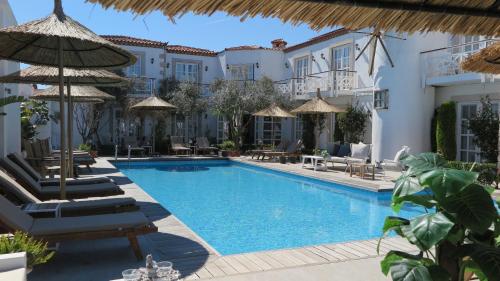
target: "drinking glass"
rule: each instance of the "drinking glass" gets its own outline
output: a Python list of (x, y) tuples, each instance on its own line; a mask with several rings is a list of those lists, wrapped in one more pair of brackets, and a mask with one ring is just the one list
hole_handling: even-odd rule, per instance
[(127, 269), (122, 272), (122, 274), (124, 281), (139, 281), (141, 274), (139, 270), (135, 269)]
[(161, 261), (156, 263), (158, 277), (168, 277), (172, 270), (172, 268), (173, 264), (171, 262), (167, 261)]

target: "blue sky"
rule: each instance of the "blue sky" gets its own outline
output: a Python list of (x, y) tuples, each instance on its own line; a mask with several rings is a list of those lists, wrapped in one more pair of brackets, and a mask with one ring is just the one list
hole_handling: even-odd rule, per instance
[[(330, 30), (323, 30), (318, 33), (305, 25), (295, 26), (284, 24), (276, 19), (265, 19), (259, 18), (249, 19), (244, 22), (240, 22), (239, 18), (228, 16), (222, 13), (215, 14), (210, 17), (188, 14), (176, 20), (175, 25), (159, 12), (143, 16), (137, 16), (127, 12), (117, 12), (113, 10), (104, 10), (98, 5), (87, 3), (83, 0), (63, 0), (63, 4), (66, 14), (83, 24), (98, 34), (125, 35), (169, 42), (169, 44), (177, 44), (197, 47), (220, 51), (226, 47), (242, 45), (253, 45), (270, 46), (270, 41), (277, 38), (282, 38), (290, 44), (298, 43)], [(44, 17), (53, 10), (53, 0), (8, 0), (19, 23)]]

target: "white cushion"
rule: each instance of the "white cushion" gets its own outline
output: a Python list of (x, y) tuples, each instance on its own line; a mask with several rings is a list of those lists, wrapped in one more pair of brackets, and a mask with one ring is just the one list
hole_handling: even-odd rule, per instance
[(366, 144), (361, 143), (359, 144), (352, 144), (351, 147), (351, 157), (354, 158), (364, 159), (369, 157), (370, 150), (370, 146)]

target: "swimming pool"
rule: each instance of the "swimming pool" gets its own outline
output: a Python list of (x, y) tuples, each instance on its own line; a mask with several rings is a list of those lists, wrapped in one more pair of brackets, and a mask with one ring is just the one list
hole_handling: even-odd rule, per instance
[[(223, 255), (284, 248), (376, 238), (381, 235), (381, 230), (385, 216), (393, 214), (390, 205), (390, 192), (378, 193), (362, 190), (328, 182), (271, 170), (228, 160), (190, 161), (118, 162), (114, 165)], [(405, 217), (410, 217), (420, 214), (420, 210), (405, 207), (399, 215)]]

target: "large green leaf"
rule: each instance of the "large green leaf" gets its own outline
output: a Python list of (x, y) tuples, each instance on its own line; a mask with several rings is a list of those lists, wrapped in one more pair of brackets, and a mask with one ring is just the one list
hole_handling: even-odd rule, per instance
[(431, 276), (427, 268), (421, 263), (417, 261), (408, 259), (404, 259), (393, 262), (390, 268), (391, 276), (394, 281), (432, 281)]
[(403, 233), (408, 240), (416, 245), (422, 250), (428, 250), (446, 237), (448, 233), (455, 224), (447, 218), (443, 213), (433, 213), (419, 216), (410, 220), (410, 224), (401, 226), (401, 229)]
[(381, 266), (382, 272), (386, 275), (388, 274), (393, 263), (400, 261), (406, 258), (406, 259), (415, 260), (420, 260), (424, 257), (422, 252), (418, 255), (412, 255), (405, 252), (397, 251), (393, 251), (391, 250), (386, 254), (384, 258), (381, 262)]
[(448, 281), (450, 280), (450, 276), (448, 272), (443, 268), (438, 265), (434, 264), (427, 266), (427, 268), (431, 276), (433, 281)]
[(433, 196), (431, 195), (424, 195), (412, 194), (414, 195), (409, 195), (402, 197), (396, 198), (395, 197), (391, 203), (392, 207), (394, 211), (399, 212), (400, 209), (405, 202), (407, 202), (423, 206), (424, 207), (429, 209), (434, 207), (436, 205), (436, 201), (435, 201)]
[(496, 247), (488, 246), (481, 244), (477, 244), (462, 245), (462, 252), (466, 255), (470, 256), (475, 263), (486, 277), (491, 281), (496, 280), (496, 281), (500, 280), (500, 248)]
[(431, 170), (442, 167), (445, 167), (447, 163), (445, 159), (443, 159), (440, 155), (433, 153), (422, 153), (418, 155), (411, 155), (403, 159), (402, 158), (402, 163), (408, 167), (407, 173), (410, 175), (418, 175)]
[(460, 192), (445, 199), (442, 205), (447, 212), (456, 214), (456, 218), (457, 222), (464, 225), (473, 231), (479, 233), (483, 233), (491, 226), (498, 216), (498, 213), (495, 207), (492, 199), (486, 190), (479, 184), (471, 184), (467, 186)]
[(440, 201), (446, 197), (455, 194), (459, 192), (464, 188), (477, 180), (478, 173), (468, 171), (451, 169), (441, 168), (427, 172), (423, 174), (419, 177), (419, 181), (421, 185), (428, 186), (432, 190), (435, 195), (437, 200)]
[(417, 193), (425, 188), (421, 185), (416, 177), (410, 175), (405, 173), (396, 180), (395, 185), (393, 191), (393, 199), (396, 198)]
[(391, 230), (395, 231), (398, 235), (403, 236), (403, 234), (400, 228), (401, 225), (405, 225), (409, 224), (409, 220), (403, 218), (391, 216), (387, 216), (384, 222), (383, 230), (383, 234), (380, 238), (377, 244), (377, 253), (379, 253), (380, 245), (382, 240), (386, 235)]

